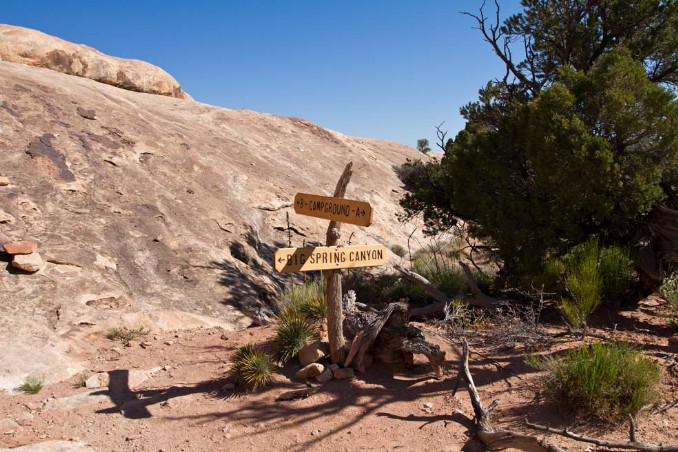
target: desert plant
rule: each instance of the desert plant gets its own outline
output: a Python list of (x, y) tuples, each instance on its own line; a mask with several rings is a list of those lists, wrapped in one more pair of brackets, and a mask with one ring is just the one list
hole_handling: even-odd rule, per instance
[(568, 351), (563, 358), (534, 358), (527, 363), (538, 366), (548, 371), (544, 381), (545, 394), (553, 400), (561, 403), (574, 411), (576, 415), (592, 417), (602, 421), (618, 421), (636, 413), (643, 407), (654, 402), (658, 396), (657, 389), (661, 373), (660, 366), (628, 344), (620, 342), (601, 342)]
[(106, 334), (106, 338), (113, 341), (117, 340), (122, 342), (126, 344), (133, 340), (138, 338), (144, 336), (150, 332), (150, 329), (141, 325), (137, 327), (130, 327), (124, 326), (120, 327), (116, 327), (112, 329)]
[(264, 387), (270, 384), (276, 369), (272, 356), (267, 353), (263, 350), (252, 344), (247, 344), (237, 349), (231, 361), (232, 366), (230, 370), (230, 375), (237, 381), (245, 383), (248, 387), (254, 390), (258, 388)]
[(405, 257), (407, 252), (403, 246), (397, 244), (393, 244), (390, 248), (392, 252), (396, 255), (401, 258)]
[(305, 318), (301, 316), (294, 316), (290, 315), (281, 318), (278, 324), (275, 339), (279, 349), (279, 357), (282, 362), (287, 362), (299, 353), (302, 348), (313, 340), (317, 338), (316, 328)]
[(44, 378), (42, 377), (31, 376), (27, 376), (22, 383), (18, 388), (18, 390), (31, 394), (37, 394), (43, 388), (44, 384)]
[(668, 301), (672, 308), (674, 312), (678, 312), (678, 270), (669, 276), (665, 278), (660, 287), (660, 292), (664, 298)]
[(600, 304), (602, 300), (603, 279), (598, 268), (599, 248), (597, 240), (591, 239), (572, 254), (567, 266), (565, 282), (570, 297), (561, 300), (560, 309), (567, 321), (574, 327), (580, 329), (586, 329), (586, 322), (588, 317)]
[(90, 376), (90, 375), (86, 373), (81, 373), (83, 374), (79, 374), (74, 385), (75, 388), (78, 388), (85, 387), (87, 381)]
[(310, 279), (301, 284), (296, 284), (286, 287), (281, 298), (282, 303), (281, 318), (292, 317), (302, 317), (307, 319), (312, 322), (320, 322), (325, 318), (327, 310), (326, 289), (326, 282), (322, 277), (317, 279)]
[(613, 302), (614, 305), (619, 305), (621, 299), (629, 289), (631, 280), (630, 276), (633, 268), (633, 262), (627, 249), (617, 246), (601, 247), (599, 259), (599, 268), (602, 279), (604, 297)]

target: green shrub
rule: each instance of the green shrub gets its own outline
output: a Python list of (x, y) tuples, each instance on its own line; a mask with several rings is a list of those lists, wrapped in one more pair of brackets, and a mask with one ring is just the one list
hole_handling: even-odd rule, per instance
[(657, 364), (627, 344), (618, 342), (598, 343), (568, 351), (562, 359), (547, 358), (540, 361), (532, 359), (531, 365), (538, 364), (549, 372), (545, 380), (545, 393), (549, 398), (562, 404), (573, 410), (576, 415), (591, 417), (604, 421), (619, 421), (639, 411), (643, 406), (653, 403), (657, 397), (657, 386), (659, 382), (661, 370)]
[(44, 385), (44, 378), (32, 376), (27, 376), (18, 388), (18, 390), (31, 394), (36, 394), (40, 392)]
[(275, 339), (279, 349), (279, 356), (282, 362), (286, 362), (293, 358), (306, 345), (317, 338), (316, 328), (306, 318), (299, 316), (294, 316), (290, 315), (281, 318), (278, 324)]
[(248, 344), (238, 348), (235, 353), (231, 361), (232, 366), (229, 373), (234, 377), (236, 381), (243, 382), (251, 389), (255, 389), (269, 385), (272, 379), (276, 369), (272, 356), (261, 349), (252, 344)]
[(592, 239), (571, 253), (566, 262), (566, 271), (565, 284), (571, 298), (565, 298), (561, 300), (560, 308), (567, 321), (574, 327), (585, 329), (588, 316), (602, 303), (602, 297), (603, 279), (598, 268), (599, 249), (597, 240)]
[(323, 277), (318, 279), (310, 279), (301, 284), (289, 285), (284, 291), (281, 298), (282, 306), (281, 318), (290, 317), (302, 317), (314, 322), (320, 322), (325, 318), (327, 310), (326, 289), (326, 283)]
[(678, 271), (665, 278), (660, 287), (660, 292), (663, 296), (669, 303), (672, 307), (674, 311), (678, 311)]
[(633, 263), (628, 250), (618, 246), (612, 246), (600, 249), (600, 256), (599, 260), (600, 272), (602, 277), (604, 297), (613, 302), (614, 305), (619, 305), (620, 301), (629, 290), (631, 285), (631, 275), (633, 268)]
[(403, 246), (397, 244), (393, 244), (390, 248), (393, 253), (398, 256), (398, 257), (403, 258), (406, 256), (407, 252)]

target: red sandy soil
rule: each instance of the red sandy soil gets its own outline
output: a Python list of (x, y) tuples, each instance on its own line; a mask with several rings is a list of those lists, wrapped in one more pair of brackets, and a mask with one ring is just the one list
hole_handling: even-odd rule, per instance
[[(261, 344), (271, 340), (274, 327), (259, 327), (228, 334), (219, 329), (202, 329), (149, 335), (126, 346), (101, 337), (92, 339), (98, 346), (98, 353), (89, 359), (89, 374), (106, 371), (111, 377), (110, 390), (76, 387), (79, 377), (44, 387), (38, 395), (0, 393), (0, 420), (13, 420), (15, 427), (0, 433), (0, 447), (13, 447), (50, 440), (82, 441), (96, 450), (109, 451), (228, 451), (275, 450), (304, 451), (324, 450), (437, 451), (484, 451), (474, 436), (473, 412), (465, 383), (453, 396), (460, 355), (459, 340), (432, 324), (422, 325), (430, 341), (438, 343), (447, 351), (445, 378), (433, 379), (428, 362), (416, 356), (414, 367), (405, 370), (377, 364), (348, 381), (331, 380), (305, 400), (275, 401), (284, 391), (306, 387), (304, 382), (294, 380), (295, 362), (282, 367), (271, 387), (256, 392), (223, 388), (228, 381), (229, 359), (237, 347), (250, 342)], [(524, 364), (525, 347), (504, 350), (471, 333), (471, 370), (484, 405), (496, 399), (500, 402), (492, 416), (495, 426), (541, 437), (570, 451), (600, 450), (591, 445), (535, 431), (524, 425), (525, 419), (559, 428), (569, 427), (579, 434), (617, 440), (628, 440), (628, 426), (603, 427), (577, 421), (540, 397), (538, 382), (541, 374)], [(640, 343), (648, 354), (663, 366), (660, 405), (678, 399), (678, 373), (675, 350), (669, 348), (670, 327), (661, 302), (651, 298), (635, 310), (597, 316), (595, 333)], [(637, 416), (637, 440), (659, 444), (678, 444), (678, 406), (662, 412), (646, 411)], [(582, 344), (571, 336), (560, 336), (541, 352), (550, 353)], [(135, 372), (156, 368), (154, 375), (135, 385)]]

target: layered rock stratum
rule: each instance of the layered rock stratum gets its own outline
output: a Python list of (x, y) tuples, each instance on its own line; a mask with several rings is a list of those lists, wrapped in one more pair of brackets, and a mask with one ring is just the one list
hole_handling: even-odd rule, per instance
[[(303, 119), (221, 108), (179, 98), (125, 90), (90, 79), (31, 65), (31, 61), (7, 58), (7, 49), (20, 48), (5, 25), (0, 31), (0, 176), (8, 183), (0, 187), (0, 242), (34, 241), (45, 265), (32, 275), (12, 268), (10, 255), (1, 253), (0, 284), (0, 389), (14, 388), (28, 375), (43, 375), (48, 382), (60, 380), (81, 370), (82, 359), (90, 352), (88, 339), (116, 326), (146, 326), (154, 330), (218, 325), (230, 330), (248, 327), (254, 317), (265, 315), (281, 287), (294, 276), (274, 273), (271, 260), (275, 248), (323, 243), (327, 221), (295, 214), (291, 204), (297, 191), (330, 196), (345, 165), (353, 161), (354, 173), (346, 196), (371, 203), (375, 220), (369, 228), (344, 225), (342, 244), (406, 244), (412, 228), (402, 226), (396, 219), (401, 188), (393, 167), (420, 156), (415, 150), (392, 142), (348, 137)], [(63, 49), (59, 41), (47, 39), (32, 52), (38, 56)]]

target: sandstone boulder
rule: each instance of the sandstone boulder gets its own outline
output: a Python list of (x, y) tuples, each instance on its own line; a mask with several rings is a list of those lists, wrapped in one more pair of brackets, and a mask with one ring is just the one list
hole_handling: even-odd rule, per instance
[(10, 181), (8, 177), (4, 176), (0, 176), (0, 186), (8, 186), (10, 183)]
[(33, 242), (23, 240), (25, 241), (21, 241), (6, 243), (2, 246), (5, 252), (11, 255), (25, 255), (33, 253), (37, 251), (37, 244)]
[(345, 367), (347, 368), (340, 368), (334, 371), (334, 378), (339, 380), (344, 379), (349, 379), (354, 377), (355, 373), (354, 369), (350, 367)]
[(307, 345), (301, 349), (298, 356), (301, 366), (306, 366), (317, 361), (326, 356), (329, 352), (329, 348), (328, 344), (318, 340), (311, 343)]
[(28, 254), (19, 254), (15, 255), (12, 261), (11, 265), (13, 267), (26, 272), (33, 273), (39, 271), (45, 265), (43, 260), (39, 253), (35, 252)]
[(155, 94), (185, 99), (190, 99), (175, 79), (162, 69), (149, 63), (136, 60), (124, 59), (106, 55), (88, 46), (71, 43), (35, 30), (11, 25), (0, 24), (0, 60), (45, 68), (94, 80), (106, 84), (133, 91)]
[(310, 378), (315, 377), (323, 373), (325, 368), (322, 364), (317, 363), (313, 363), (304, 367), (298, 371), (295, 375), (296, 377), (301, 379), (306, 378)]

